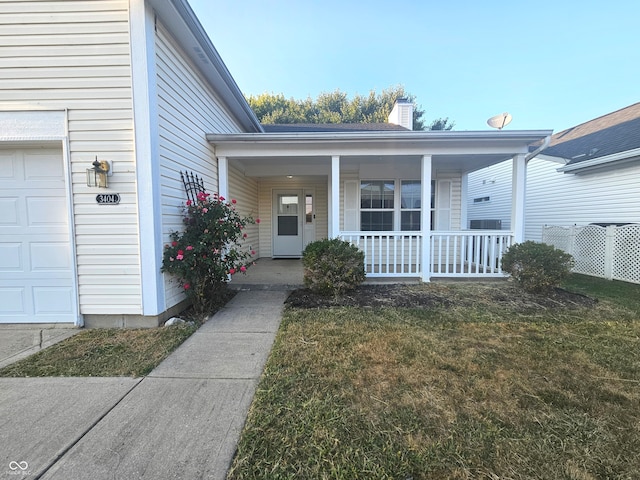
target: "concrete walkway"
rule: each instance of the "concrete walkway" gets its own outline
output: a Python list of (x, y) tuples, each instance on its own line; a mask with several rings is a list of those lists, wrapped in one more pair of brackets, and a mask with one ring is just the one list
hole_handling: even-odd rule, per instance
[(78, 479), (224, 479), (233, 457), (242, 427), (280, 322), (287, 292), (283, 290), (242, 291), (145, 378), (0, 378), (0, 479), (31, 478), (74, 480)]

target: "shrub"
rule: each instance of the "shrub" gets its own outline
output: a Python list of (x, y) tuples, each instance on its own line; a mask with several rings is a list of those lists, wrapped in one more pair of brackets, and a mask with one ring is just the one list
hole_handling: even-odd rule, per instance
[(228, 204), (223, 197), (200, 192), (195, 203), (187, 200), (184, 212), (185, 231), (170, 233), (171, 243), (165, 246), (161, 271), (174, 275), (198, 313), (207, 313), (216, 302), (217, 298), (226, 287), (229, 276), (239, 272), (244, 273), (253, 262), (249, 259), (255, 252), (244, 251), (241, 244), (247, 235), (243, 231), (247, 224), (260, 222), (249, 217), (241, 217), (235, 209), (235, 199)]
[(502, 257), (502, 267), (505, 272), (509, 273), (524, 290), (531, 292), (544, 292), (559, 285), (562, 280), (568, 277), (574, 264), (573, 258), (570, 254), (566, 253), (547, 244), (527, 241), (522, 243), (512, 245)]
[(336, 296), (354, 288), (365, 280), (364, 260), (364, 253), (348, 242), (337, 239), (325, 239), (309, 243), (303, 252), (304, 280), (305, 285), (313, 291), (325, 295), (332, 295)]

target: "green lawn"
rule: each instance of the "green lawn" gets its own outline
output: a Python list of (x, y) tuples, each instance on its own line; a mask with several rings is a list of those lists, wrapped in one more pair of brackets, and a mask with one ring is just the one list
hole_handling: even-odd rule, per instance
[(287, 309), (250, 413), (229, 479), (575, 479), (640, 479), (640, 286), (574, 276), (566, 285), (600, 300), (593, 308), (523, 308), (507, 302), (496, 303), (491, 292), (505, 284), (480, 285), (475, 283), (433, 284), (418, 287), (446, 293), (455, 301), (452, 305), (428, 309), (363, 309), (338, 307), (327, 309)]

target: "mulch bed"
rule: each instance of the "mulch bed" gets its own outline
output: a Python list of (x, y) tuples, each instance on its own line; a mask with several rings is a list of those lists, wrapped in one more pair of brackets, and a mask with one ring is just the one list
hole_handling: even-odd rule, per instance
[(401, 308), (430, 308), (460, 306), (468, 307), (479, 304), (496, 304), (519, 311), (530, 310), (546, 310), (552, 308), (567, 308), (572, 309), (595, 306), (597, 300), (583, 295), (556, 288), (545, 294), (534, 294), (525, 292), (514, 285), (506, 282), (493, 284), (468, 284), (456, 286), (449, 286), (443, 283), (434, 283), (426, 285), (412, 285), (400, 284), (380, 285), (364, 284), (341, 296), (336, 297), (319, 295), (307, 289), (300, 289), (293, 291), (286, 301), (287, 305), (298, 308), (321, 308), (342, 306), (372, 308), (392, 307)]

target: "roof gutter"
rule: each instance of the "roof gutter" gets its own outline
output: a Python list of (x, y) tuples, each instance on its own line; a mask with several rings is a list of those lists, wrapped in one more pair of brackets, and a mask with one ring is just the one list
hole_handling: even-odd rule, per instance
[[(249, 133), (213, 134), (206, 134), (208, 141), (213, 143), (230, 142), (259, 142), (266, 143), (275, 142), (304, 143), (314, 141), (426, 141), (476, 140), (495, 141), (511, 140), (517, 142), (529, 142), (538, 141), (544, 136), (544, 146), (548, 145), (551, 134), (549, 130), (533, 130), (529, 131), (511, 131), (498, 133), (491, 131), (377, 131), (355, 132), (323, 132)], [(532, 153), (538, 154), (542, 147)]]
[(627, 161), (625, 162), (637, 160), (640, 156), (640, 148), (637, 148), (600, 157), (594, 159), (586, 160), (572, 164), (568, 164), (556, 170), (559, 172), (568, 173), (577, 173), (577, 171), (607, 166), (607, 164), (614, 162)]
[(547, 135), (544, 139), (542, 145), (538, 148), (532, 152), (525, 156), (525, 162), (527, 162), (532, 159), (549, 146), (551, 139), (551, 135)]

